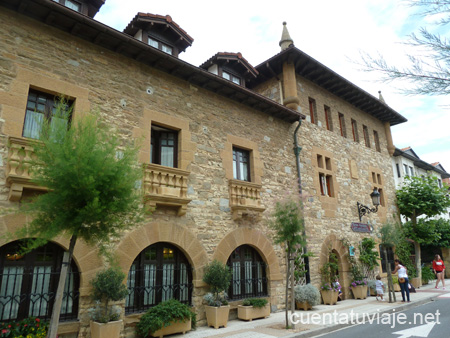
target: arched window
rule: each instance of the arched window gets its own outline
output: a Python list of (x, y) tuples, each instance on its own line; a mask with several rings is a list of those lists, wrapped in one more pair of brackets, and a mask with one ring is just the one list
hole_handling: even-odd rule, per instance
[(232, 273), (232, 281), (228, 293), (229, 299), (238, 299), (255, 297), (266, 296), (268, 295), (267, 290), (266, 265), (256, 250), (247, 245), (242, 245), (235, 249), (229, 257), (227, 264), (231, 269)]
[(183, 253), (175, 247), (167, 243), (158, 243), (148, 247), (140, 253), (134, 261), (128, 274), (127, 286), (129, 291), (129, 295), (126, 299), (126, 313), (141, 312), (163, 301), (171, 299), (176, 299), (185, 304), (191, 304), (193, 284), (191, 267)]
[[(0, 321), (20, 320), (32, 316), (49, 319), (51, 315), (58, 283), (64, 250), (53, 243), (49, 243), (25, 255), (20, 254), (21, 241), (15, 241), (0, 248)], [(60, 320), (72, 320), (77, 318), (79, 293), (79, 273), (73, 261), (66, 280), (66, 285), (63, 298)]]

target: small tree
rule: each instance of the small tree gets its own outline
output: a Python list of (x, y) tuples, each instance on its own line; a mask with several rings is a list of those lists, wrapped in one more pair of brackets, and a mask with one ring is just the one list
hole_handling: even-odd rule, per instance
[[(414, 241), (415, 249), (416, 268), (419, 279), (421, 277), (421, 241), (425, 244), (434, 240), (428, 241), (430, 232), (432, 228), (424, 223), (428, 221), (428, 218), (441, 214), (450, 206), (450, 198), (448, 194), (447, 188), (439, 187), (437, 183), (433, 177), (407, 177), (403, 185), (396, 193), (398, 206), (401, 214), (410, 219), (411, 223), (408, 230), (408, 233)], [(425, 216), (425, 219), (417, 220), (421, 216)]]
[[(289, 280), (293, 269), (291, 267), (294, 259), (292, 255), (296, 248), (305, 245), (304, 226), (304, 221), (302, 214), (301, 201), (287, 200), (282, 202), (277, 202), (275, 206), (275, 210), (273, 214), (273, 222), (270, 224), (275, 231), (275, 243), (280, 244), (284, 244), (286, 248), (287, 260), (286, 289), (285, 298), (286, 308), (285, 312), (286, 328), (289, 328), (288, 311), (288, 302)], [(294, 285), (291, 285), (291, 299), (293, 304), (295, 299), (294, 294)], [(291, 312), (295, 311), (291, 305)]]
[[(373, 277), (373, 273), (374, 269), (378, 266), (379, 256), (378, 252), (375, 249), (376, 243), (374, 239), (370, 238), (364, 238), (361, 243), (359, 247), (360, 252), (359, 261), (361, 262), (364, 275), (369, 278)], [(373, 279), (375, 278), (370, 278)]]
[(70, 238), (69, 250), (64, 254), (58, 286), (54, 304), (48, 337), (55, 338), (60, 314), (61, 304), (68, 266), (72, 258), (74, 248), (77, 240), (81, 239), (104, 253), (111, 242), (119, 238), (123, 231), (132, 227), (141, 219), (141, 197), (135, 189), (136, 184), (142, 177), (142, 170), (137, 164), (137, 150), (134, 146), (122, 144), (117, 134), (106, 128), (96, 114), (88, 114), (76, 119), (69, 124), (67, 104), (61, 100), (51, 121), (43, 120), (40, 140), (33, 143), (35, 159), (32, 164), (32, 179), (37, 185), (47, 187), (49, 192), (39, 196), (27, 205), (27, 210), (33, 215), (33, 220), (24, 228), (19, 231), (17, 235), (23, 237), (37, 237), (27, 249), (32, 249), (60, 235)]
[(379, 230), (378, 236), (380, 239), (381, 245), (384, 255), (385, 259), (385, 268), (387, 273), (388, 285), (389, 303), (396, 302), (396, 298), (393, 283), (391, 269), (388, 259), (387, 248), (392, 248), (396, 246), (400, 242), (402, 237), (400, 226), (387, 223), (382, 226)]
[(213, 303), (209, 303), (219, 307), (222, 305), (223, 300), (225, 300), (225, 297), (220, 297), (221, 293), (226, 291), (229, 288), (232, 276), (230, 269), (227, 265), (216, 260), (215, 260), (205, 267), (204, 272), (203, 281), (210, 286), (213, 297)]

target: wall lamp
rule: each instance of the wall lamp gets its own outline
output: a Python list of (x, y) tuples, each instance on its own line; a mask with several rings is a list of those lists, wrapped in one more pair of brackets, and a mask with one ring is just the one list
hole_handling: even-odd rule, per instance
[(360, 223), (362, 219), (362, 217), (366, 214), (371, 213), (375, 213), (378, 211), (378, 207), (380, 204), (380, 198), (381, 196), (376, 187), (370, 195), (372, 202), (374, 206), (375, 207), (371, 208), (358, 202), (357, 203), (359, 217)]

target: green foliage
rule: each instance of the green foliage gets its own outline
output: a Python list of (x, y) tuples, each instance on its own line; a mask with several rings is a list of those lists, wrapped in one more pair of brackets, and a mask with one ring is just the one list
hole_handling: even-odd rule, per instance
[(46, 338), (47, 332), (48, 322), (42, 321), (38, 318), (33, 317), (29, 317), (20, 321), (6, 322), (0, 322), (0, 337), (17, 338)]
[(435, 279), (436, 278), (435, 275), (430, 267), (423, 267), (422, 270), (422, 279), (423, 283), (427, 283), (431, 280)]
[(402, 231), (398, 224), (394, 224), (386, 223), (379, 228), (377, 235), (380, 240), (380, 244), (383, 246), (388, 247), (395, 247), (403, 238)]
[(99, 272), (91, 282), (92, 290), (92, 298), (102, 305), (98, 311), (95, 310), (91, 312), (92, 319), (103, 323), (119, 319), (120, 311), (117, 316), (117, 311), (108, 307), (109, 301), (119, 301), (123, 299), (128, 295), (128, 291), (126, 285), (122, 283), (126, 276), (120, 269), (119, 267), (112, 267), (100, 272)]
[(359, 248), (360, 254), (359, 259), (362, 264), (366, 267), (368, 271), (373, 271), (375, 267), (378, 267), (379, 257), (378, 251), (376, 251), (376, 243), (374, 239), (370, 238), (364, 238), (361, 243), (360, 247)]
[(276, 233), (274, 242), (278, 244), (283, 243), (287, 244), (287, 248), (291, 249), (298, 245), (305, 246), (305, 239), (303, 235), (304, 225), (304, 220), (302, 216), (301, 203), (293, 200), (288, 200), (276, 203), (275, 210), (273, 214), (273, 220), (271, 224)]
[(249, 298), (244, 300), (242, 305), (247, 306), (252, 306), (256, 308), (260, 308), (264, 307), (268, 304), (268, 300), (264, 298)]
[(321, 267), (320, 271), (322, 283), (322, 287), (326, 284), (333, 286), (334, 280), (339, 268), (338, 263), (338, 259), (336, 254), (332, 252), (330, 252), (328, 261)]
[(305, 285), (296, 285), (294, 288), (295, 300), (299, 302), (307, 302), (312, 306), (314, 306), (320, 304), (321, 296), (319, 291), (318, 288), (313, 285), (309, 283)]
[(432, 244), (434, 246), (444, 248), (450, 248), (450, 220), (441, 218), (437, 220), (432, 220), (434, 221), (435, 231), (440, 236), (439, 239), (435, 239)]
[(413, 244), (409, 241), (403, 236), (402, 236), (400, 241), (397, 244), (395, 248), (395, 254), (396, 254), (398, 258), (407, 269), (407, 273), (409, 278), (412, 278), (417, 277), (417, 270), (414, 263), (411, 261), (410, 257), (412, 252), (414, 252), (414, 248)]
[(341, 239), (342, 244), (347, 248), (347, 258), (350, 268), (350, 272), (352, 275), (352, 281), (355, 282), (362, 282), (364, 279), (364, 275), (361, 267), (356, 260), (355, 256), (350, 256), (349, 251), (350, 253), (350, 248), (351, 244), (346, 238), (342, 238), (344, 239)]
[(428, 245), (439, 242), (441, 235), (437, 230), (436, 225), (436, 220), (430, 219), (424, 219), (420, 218), (422, 219), (418, 219), (415, 227), (411, 221), (403, 223), (402, 228), (405, 236), (410, 239), (423, 245)]
[(33, 182), (49, 189), (47, 193), (40, 195), (27, 205), (26, 210), (32, 213), (33, 219), (29, 225), (20, 232), (19, 237), (36, 237), (42, 239), (32, 245), (31, 249), (43, 244), (42, 240), (50, 240), (60, 235), (75, 236), (82, 239), (89, 244), (104, 249), (107, 244), (120, 237), (123, 231), (135, 225), (141, 218), (142, 198), (135, 188), (137, 182), (142, 179), (142, 170), (137, 163), (137, 148), (121, 141), (118, 135), (104, 126), (96, 114), (87, 114), (72, 121), (69, 129), (67, 129), (67, 114), (64, 101), (58, 103), (57, 118), (51, 120), (60, 122), (50, 125), (48, 121), (44, 121), (40, 140), (32, 143), (35, 157), (31, 164)]
[(445, 211), (450, 205), (450, 198), (446, 187), (440, 188), (433, 177), (407, 177), (404, 182), (403, 186), (396, 192), (398, 206), (401, 214), (412, 219), (414, 224), (418, 216), (425, 215), (431, 217), (435, 216)]
[(195, 314), (191, 311), (190, 307), (174, 299), (162, 302), (148, 310), (141, 318), (139, 322), (136, 326), (136, 331), (138, 335), (145, 337), (149, 337), (151, 333), (153, 333), (163, 328), (168, 326), (173, 322), (185, 322), (195, 317)]
[(310, 252), (304, 253), (303, 252), (299, 254), (294, 258), (294, 278), (296, 283), (298, 283), (302, 277), (304, 277), (307, 272), (306, 268), (306, 264), (304, 263), (304, 259), (307, 257), (314, 257), (314, 256), (313, 252)]
[[(210, 286), (212, 292), (214, 296), (214, 301), (221, 303), (221, 300), (218, 295), (228, 289), (231, 281), (232, 275), (230, 268), (227, 265), (215, 260), (209, 264), (205, 267), (204, 272), (203, 281)], [(219, 304), (214, 306), (220, 306)]]

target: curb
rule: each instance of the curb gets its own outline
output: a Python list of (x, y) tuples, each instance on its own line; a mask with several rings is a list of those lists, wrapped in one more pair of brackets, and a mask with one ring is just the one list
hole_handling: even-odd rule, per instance
[[(342, 324), (330, 324), (324, 327), (296, 333), (285, 336), (282, 338), (295, 338), (299, 337), (304, 338), (316, 337), (316, 336), (336, 331), (345, 328), (361, 324), (359, 323), (344, 323)], [(417, 301), (413, 303), (408, 303), (389, 309), (383, 310), (385, 311), (380, 311), (368, 313), (368, 315), (373, 314), (378, 314), (391, 313), (398, 312), (406, 310), (419, 306), (435, 300), (440, 295), (434, 295), (427, 298)]]

